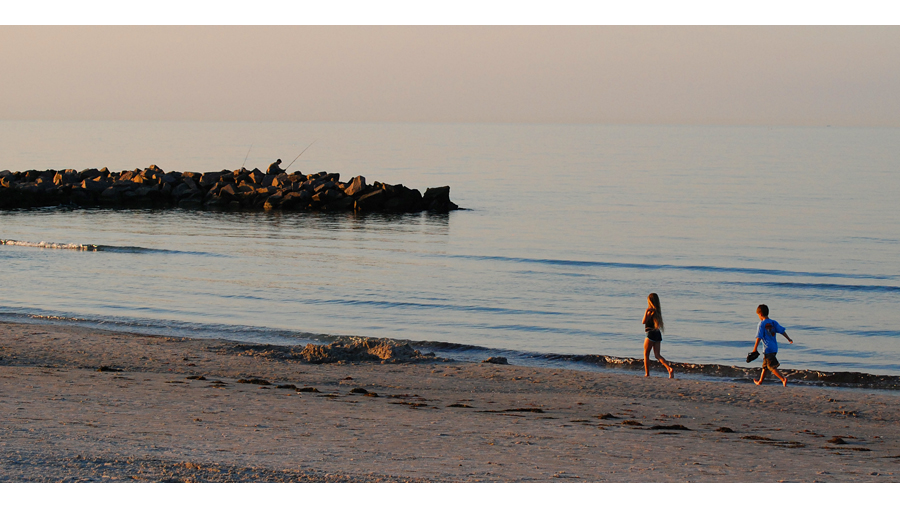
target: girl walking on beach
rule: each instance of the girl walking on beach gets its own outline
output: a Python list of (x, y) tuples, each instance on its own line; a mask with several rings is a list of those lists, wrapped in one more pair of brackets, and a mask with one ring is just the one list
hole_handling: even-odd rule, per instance
[(659, 298), (655, 292), (648, 295), (648, 307), (645, 312), (642, 323), (645, 327), (646, 337), (644, 343), (644, 350), (643, 354), (644, 362), (645, 376), (649, 377), (649, 353), (652, 348), (655, 358), (667, 369), (670, 379), (674, 379), (674, 370), (664, 358), (660, 355), (660, 349), (664, 327), (663, 320)]

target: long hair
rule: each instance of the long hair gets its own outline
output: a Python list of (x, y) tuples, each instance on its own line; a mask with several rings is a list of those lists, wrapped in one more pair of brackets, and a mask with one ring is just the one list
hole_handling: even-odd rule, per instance
[(648, 297), (649, 308), (653, 309), (652, 316), (653, 326), (663, 332), (664, 332), (664, 325), (660, 302), (657, 293), (650, 293)]

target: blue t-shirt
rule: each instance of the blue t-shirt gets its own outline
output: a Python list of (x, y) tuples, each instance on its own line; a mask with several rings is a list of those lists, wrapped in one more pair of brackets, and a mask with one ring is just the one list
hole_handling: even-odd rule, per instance
[(775, 333), (785, 333), (786, 329), (772, 319), (767, 318), (760, 321), (756, 337), (762, 341), (764, 345), (764, 354), (768, 354), (777, 353), (778, 349)]

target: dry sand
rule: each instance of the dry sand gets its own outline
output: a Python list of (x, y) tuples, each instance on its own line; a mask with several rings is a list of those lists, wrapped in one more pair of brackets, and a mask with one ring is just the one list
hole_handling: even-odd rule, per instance
[[(29, 325), (0, 323), (0, 480), (10, 482), (99, 481), (255, 481), (602, 482), (896, 482), (900, 469), (900, 399), (897, 392), (744, 383), (665, 378), (658, 372), (651, 378), (619, 371), (590, 372), (461, 362), (308, 364), (228, 341), (172, 338), (109, 332), (64, 325)], [(287, 385), (316, 388), (319, 392), (300, 392)], [(349, 392), (361, 388), (378, 396)], [(122, 371), (97, 371), (102, 365)]]

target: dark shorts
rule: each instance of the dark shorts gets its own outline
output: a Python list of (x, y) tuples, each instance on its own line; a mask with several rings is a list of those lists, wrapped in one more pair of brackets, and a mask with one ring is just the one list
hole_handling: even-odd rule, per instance
[(662, 337), (661, 333), (658, 329), (656, 330), (651, 330), (647, 332), (647, 334), (646, 338), (652, 341), (653, 342), (660, 342), (662, 341)]
[(770, 371), (776, 369), (780, 364), (776, 357), (776, 353), (769, 354), (764, 354), (764, 358), (762, 366), (763, 370), (764, 369), (768, 368)]

